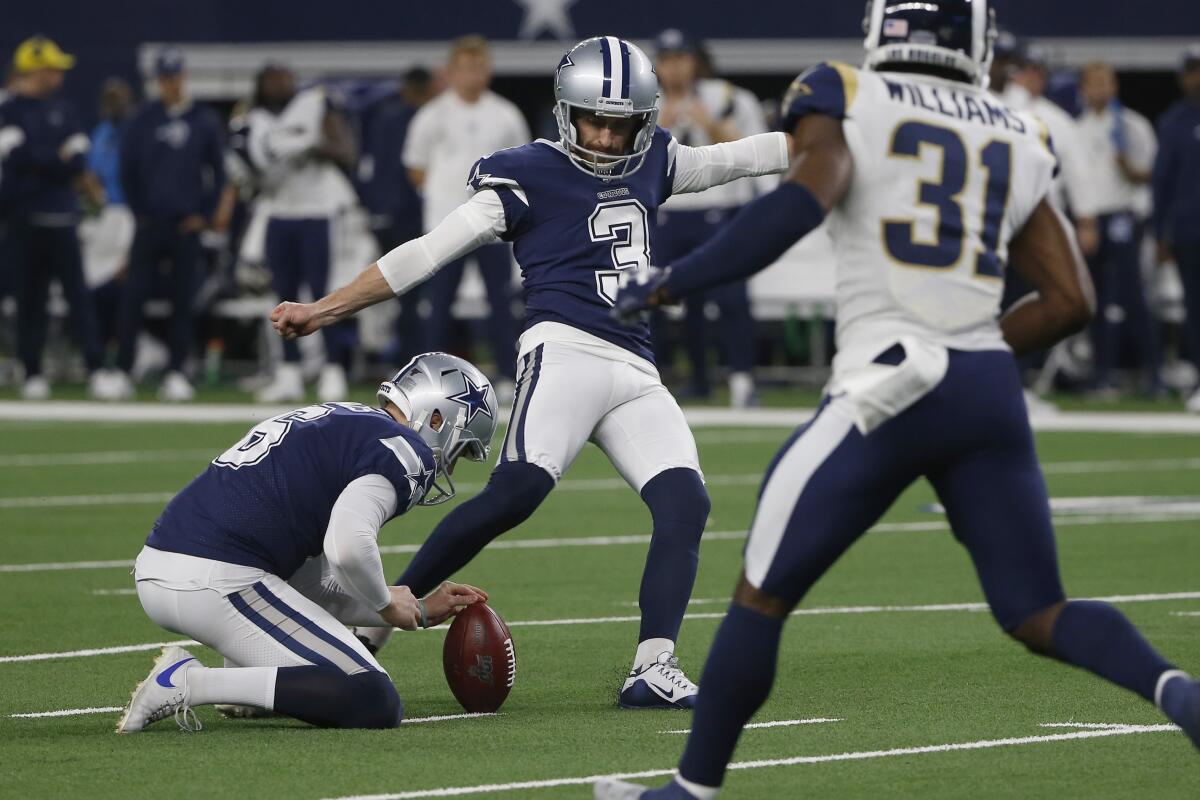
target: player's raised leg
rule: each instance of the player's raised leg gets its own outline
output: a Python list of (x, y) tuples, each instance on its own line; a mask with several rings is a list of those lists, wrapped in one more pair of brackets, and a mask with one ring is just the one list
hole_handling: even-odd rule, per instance
[(593, 438), (625, 479), (637, 491), (651, 512), (653, 531), (639, 592), (639, 605), (642, 615), (639, 642), (629, 676), (619, 692), (618, 703), (625, 708), (693, 708), (697, 688), (680, 668), (673, 652), (697, 573), (701, 537), (711, 505), (704, 485), (694, 438), (677, 403), (649, 367), (620, 364), (621, 383), (633, 397), (610, 411), (596, 428)]
[(961, 384), (972, 387), (971, 395), (957, 400), (974, 408), (977, 424), (962, 432), (978, 437), (963, 454), (930, 476), (956, 535), (969, 550), (994, 616), (1002, 628), (1032, 651), (1085, 669), (1156, 704), (1200, 746), (1200, 687), (1155, 651), (1121, 612), (1107, 603), (1092, 601), (1067, 601), (1060, 580), (1048, 498), (1022, 398), (1020, 378), (1010, 354), (998, 352), (955, 354), (952, 358), (961, 363), (969, 360), (975, 374)]
[(612, 382), (611, 371), (617, 363), (556, 342), (536, 346), (520, 358), (517, 388), (509, 424), (498, 462), (482, 492), (453, 510), (437, 525), (396, 584), (408, 586), (419, 596), (435, 587), (471, 561), (489, 542), (525, 521), (536, 510), (583, 448), (597, 420), (607, 411)]
[(201, 705), (222, 704), (259, 707), (323, 727), (370, 728), (395, 727), (403, 717), (403, 704), (386, 672), (344, 626), (276, 576), (259, 574), (262, 578), (227, 594), (212, 588), (180, 590), (145, 576), (154, 572), (143, 567), (138, 580), (139, 597), (149, 617), (169, 630), (193, 637), (242, 667), (205, 668), (192, 654), (177, 647), (164, 648), (147, 678), (139, 684), (116, 730), (127, 733), (139, 731), (151, 723), (172, 715), (186, 729), (200, 728), (191, 708)]

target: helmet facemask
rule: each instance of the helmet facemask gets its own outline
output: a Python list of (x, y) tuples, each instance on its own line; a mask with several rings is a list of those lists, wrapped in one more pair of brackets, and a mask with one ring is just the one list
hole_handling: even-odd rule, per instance
[[(659, 111), (657, 107), (646, 109), (634, 109), (630, 101), (618, 101), (599, 98), (595, 108), (570, 103), (564, 100), (557, 100), (554, 111), (561, 142), (573, 164), (585, 172), (606, 181), (623, 179), (637, 172), (643, 164), (652, 144)], [(575, 118), (578, 113), (594, 113), (602, 117), (632, 118), (638, 120), (625, 155), (615, 155), (587, 148), (580, 143)]]

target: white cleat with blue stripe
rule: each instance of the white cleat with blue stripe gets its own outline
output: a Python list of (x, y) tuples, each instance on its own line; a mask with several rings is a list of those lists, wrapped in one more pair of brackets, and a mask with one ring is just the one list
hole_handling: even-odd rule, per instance
[(625, 682), (618, 696), (618, 706), (628, 709), (676, 709), (689, 710), (694, 707), (698, 686), (685, 676), (674, 653), (667, 651), (660, 654), (655, 662), (633, 670)]
[(200, 665), (194, 656), (176, 645), (163, 648), (150, 673), (134, 690), (129, 704), (116, 727), (117, 733), (130, 733), (142, 731), (146, 726), (172, 715), (181, 729), (192, 731), (200, 730), (202, 726), (188, 704), (189, 694), (187, 683), (187, 671)]

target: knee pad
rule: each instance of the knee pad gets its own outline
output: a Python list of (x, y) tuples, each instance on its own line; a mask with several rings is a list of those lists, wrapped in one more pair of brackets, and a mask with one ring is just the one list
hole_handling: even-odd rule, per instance
[(656, 531), (665, 527), (694, 530), (697, 540), (702, 532), (711, 508), (711, 503), (699, 474), (691, 468), (673, 468), (660, 473), (653, 478), (642, 488), (641, 495), (651, 512)]
[(522, 462), (505, 462), (498, 466), (492, 473), (481, 497), (485, 495), (501, 517), (506, 530), (519, 524), (531, 515), (555, 486), (554, 479), (541, 467)]
[(347, 727), (366, 728), (393, 728), (398, 726), (403, 718), (404, 709), (402, 701), (389, 676), (383, 672), (369, 671), (348, 677), (355, 684), (354, 693), (354, 724)]

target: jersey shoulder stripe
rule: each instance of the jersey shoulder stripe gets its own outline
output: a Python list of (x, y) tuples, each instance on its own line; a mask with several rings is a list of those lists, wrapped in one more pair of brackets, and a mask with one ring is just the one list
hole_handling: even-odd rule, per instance
[(790, 132), (803, 117), (812, 114), (821, 114), (841, 120), (846, 117), (857, 96), (859, 83), (857, 69), (840, 62), (824, 62), (809, 69), (794, 80), (785, 94), (782, 104), (781, 129)]

